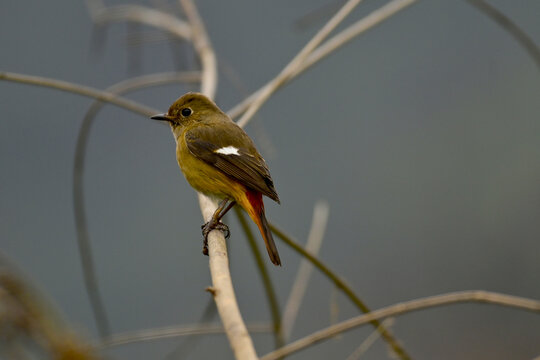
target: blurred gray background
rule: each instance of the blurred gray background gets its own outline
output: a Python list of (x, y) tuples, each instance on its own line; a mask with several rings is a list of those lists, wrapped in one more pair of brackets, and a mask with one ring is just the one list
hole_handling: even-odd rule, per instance
[[(330, 219), (320, 258), (341, 274), (373, 309), (403, 301), (456, 290), (481, 289), (540, 299), (540, 73), (533, 60), (508, 33), (465, 1), (422, 1), (352, 41), (271, 97), (247, 128), (268, 162), (283, 205), (266, 202), (268, 217), (303, 243), (309, 231), (314, 203), (323, 198), (330, 204)], [(85, 187), (88, 219), (100, 286), (114, 332), (197, 322), (210, 297), (203, 289), (210, 284), (207, 258), (201, 255), (200, 213), (194, 192), (185, 181), (176, 164), (173, 139), (167, 127), (107, 104), (94, 123), (88, 148)], [(74, 94), (0, 81), (1, 126), (0, 137), (0, 246), (53, 301), (79, 331), (94, 339), (97, 333), (83, 281), (76, 243), (72, 198), (72, 171), (75, 143), (82, 118), (92, 101)], [(151, 28), (112, 24), (100, 42), (83, 1), (6, 0), (0, 4), (0, 69), (61, 79), (102, 89), (134, 75), (197, 67), (192, 50)], [(226, 111), (277, 74), (337, 9), (333, 0), (226, 1), (196, 1), (218, 56), (221, 73), (216, 102)], [(529, 313), (486, 305), (457, 305), (397, 317), (393, 331), (415, 359), (530, 359), (540, 354), (540, 316)], [(267, 303), (250, 250), (234, 217), (230, 216), (232, 236), (228, 242), (235, 287), (243, 315), (247, 323), (270, 320)], [(333, 287), (321, 274), (315, 272), (293, 332), (293, 340), (328, 325)], [(488, 1), (520, 26), (536, 43), (540, 42), (540, 2), (536, 0)], [(290, 359), (338, 359), (347, 357), (372, 330), (366, 326), (297, 354)], [(120, 347), (105, 352), (114, 359), (161, 359), (183, 340), (170, 339)], [(269, 268), (282, 306), (287, 299), (300, 258), (278, 240), (283, 268)], [(176, 98), (195, 87), (172, 85), (137, 91), (128, 97), (164, 111)], [(224, 334), (203, 337), (187, 359), (233, 358)], [(354, 11), (342, 27), (370, 12), (385, 2), (368, 0)], [(296, 26), (298, 20), (329, 3), (333, 6), (303, 29)], [(341, 295), (337, 295), (340, 321), (359, 312)], [(260, 356), (273, 349), (272, 335), (253, 335)], [(388, 359), (386, 346), (379, 341), (363, 358)], [(134, 34), (147, 36), (134, 45)]]

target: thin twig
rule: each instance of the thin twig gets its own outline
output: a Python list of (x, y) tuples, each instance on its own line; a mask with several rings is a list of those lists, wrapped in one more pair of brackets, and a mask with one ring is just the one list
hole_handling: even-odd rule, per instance
[(492, 19), (510, 34), (529, 54), (533, 59), (538, 67), (540, 68), (540, 49), (532, 39), (528, 36), (526, 32), (522, 29), (508, 17), (503, 13), (490, 4), (483, 0), (465, 0), (477, 9)]
[(540, 312), (540, 301), (531, 299), (491, 292), (477, 290), (469, 291), (455, 292), (423, 298), (396, 304), (356, 317), (350, 319), (318, 331), (304, 338), (298, 340), (282, 348), (263, 356), (260, 360), (273, 360), (296, 352), (314, 344), (330, 338), (336, 335), (352, 329), (369, 323), (375, 320), (396, 316), (415, 311), (451, 304), (472, 302), (473, 303), (486, 303), (515, 308), (533, 312)]
[[(366, 16), (345, 29), (325, 42), (312, 52), (298, 68), (288, 77), (284, 83), (279, 85), (282, 86), (331, 53), (341, 46), (367, 30), (379, 24), (393, 15), (417, 1), (418, 0), (393, 0), (385, 5)], [(247, 108), (259, 97), (266, 87), (270, 86), (270, 81), (227, 112), (232, 119), (236, 118), (246, 111)], [(275, 87), (274, 91), (279, 89)]]
[[(181, 344), (179, 344), (170, 352), (163, 358), (166, 360), (174, 360), (188, 358), (190, 353), (192, 349), (194, 349), (201, 339), (200, 337), (193, 335), (188, 335)], [(197, 324), (206, 323), (211, 323), (217, 314), (217, 309), (213, 298), (209, 297), (207, 304)]]
[[(364, 313), (368, 313), (371, 311), (367, 306), (356, 294), (348, 284), (320, 260), (301, 246), (283, 231), (273, 224), (269, 224), (271, 231), (275, 234), (294, 250), (299, 253), (310, 262), (333, 282), (335, 286), (343, 292), (353, 303), (360, 310)], [(377, 319), (371, 321), (372, 326), (380, 331), (383, 338), (397, 355), (402, 359), (410, 359), (410, 357), (405, 350), (393, 336), (392, 334), (383, 327)]]
[(287, 65), (273, 80), (268, 83), (250, 105), (238, 123), (241, 127), (245, 126), (262, 105), (271, 95), (278, 88), (287, 81), (288, 78), (293, 74), (295, 69), (299, 67), (309, 55), (346, 17), (362, 0), (348, 0), (345, 4), (316, 34), (304, 47)]
[[(313, 267), (306, 259), (302, 259), (295, 280), (292, 285), (290, 294), (283, 313), (283, 335), (286, 341), (290, 338), (293, 326), (295, 321), (312, 273)], [(315, 206), (313, 212), (312, 224), (305, 247), (305, 250), (317, 256), (323, 240), (329, 213), (329, 204), (325, 201), (318, 201)]]
[[(173, 326), (160, 328), (140, 330), (112, 335), (104, 339), (99, 345), (99, 347), (104, 348), (119, 346), (137, 342), (141, 342), (159, 340), (176, 337), (192, 335), (197, 335), (220, 334), (225, 332), (224, 327), (220, 324), (199, 324), (177, 326)], [(250, 324), (248, 327), (251, 332), (258, 333), (267, 333), (272, 331), (271, 327), (267, 324)]]
[(342, 6), (344, 0), (332, 0), (334, 1), (327, 2), (323, 4), (319, 7), (312, 10), (307, 13), (302, 15), (294, 21), (294, 27), (299, 30), (304, 30), (311, 26), (316, 22), (328, 17), (328, 15), (333, 13)]
[(296, 77), (314, 64), (332, 53), (337, 49), (352, 40), (357, 36), (378, 25), (392, 16), (416, 2), (418, 0), (393, 0), (354, 23), (328, 40), (316, 49), (311, 54), (292, 76), (292, 77)]
[(261, 276), (267, 299), (269, 304), (273, 327), (275, 342), (275, 347), (278, 348), (282, 347), (285, 343), (282, 325), (279, 305), (274, 287), (261, 253), (258, 247), (253, 233), (246, 218), (241, 209), (236, 205), (234, 209), (241, 226), (245, 234), (255, 259), (259, 272)]
[[(376, 329), (349, 355), (346, 360), (356, 360), (358, 359), (369, 350), (369, 349), (376, 341), (380, 337), (380, 333), (379, 329)], [(388, 318), (381, 322), (382, 327), (390, 328), (393, 326), (394, 320), (393, 318)]]
[[(85, 115), (78, 134), (75, 151), (73, 171), (73, 203), (78, 246), (86, 290), (92, 307), (98, 331), (101, 337), (107, 337), (110, 333), (110, 326), (99, 288), (95, 272), (86, 218), (84, 196), (84, 174), (86, 150), (91, 127), (96, 115), (105, 103), (96, 99)], [(116, 96), (135, 90), (158, 85), (176, 82), (197, 82), (200, 78), (200, 73), (196, 72), (186, 73), (172, 73), (168, 72), (141, 76), (125, 80), (110, 87), (105, 91)]]
[(0, 80), (8, 81), (47, 87), (96, 99), (113, 104), (144, 116), (150, 116), (157, 113), (158, 110), (142, 105), (134, 101), (119, 97), (112, 93), (81, 85), (65, 81), (42, 77), (9, 72), (0, 72)]

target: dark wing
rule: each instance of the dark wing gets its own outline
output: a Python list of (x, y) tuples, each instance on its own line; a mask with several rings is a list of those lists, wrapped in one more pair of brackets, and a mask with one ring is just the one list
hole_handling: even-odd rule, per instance
[(190, 152), (196, 157), (217, 168), (227, 175), (231, 177), (247, 187), (260, 192), (279, 203), (279, 199), (267, 166), (264, 160), (257, 151), (252, 141), (242, 129), (232, 122), (229, 121), (208, 126), (201, 125), (190, 130), (185, 133), (185, 141)]

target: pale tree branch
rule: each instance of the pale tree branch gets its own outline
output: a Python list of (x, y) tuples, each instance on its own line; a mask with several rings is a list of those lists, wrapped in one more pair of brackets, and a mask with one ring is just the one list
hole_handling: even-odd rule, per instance
[[(299, 268), (283, 313), (282, 320), (283, 337), (287, 341), (291, 335), (293, 326), (295, 321), (314, 267), (307, 259), (302, 259)], [(329, 214), (329, 204), (325, 201), (318, 201), (315, 206), (313, 212), (312, 224), (305, 247), (305, 250), (311, 253), (317, 257), (323, 241)]]
[[(294, 78), (331, 53), (357, 36), (377, 25), (418, 0), (393, 0), (351, 25), (316, 48), (298, 67), (293, 69), (294, 71), (286, 78), (284, 82), (278, 84), (272, 88), (274, 92)], [(227, 112), (231, 118), (236, 118), (246, 111), (249, 106), (258, 98), (262, 96), (264, 90), (272, 86), (273, 79)], [(244, 123), (238, 125), (246, 125)]]
[[(258, 358), (251, 338), (241, 315), (236, 299), (231, 278), (226, 243), (222, 231), (211, 231), (208, 237), (209, 263), (213, 284), (212, 292), (226, 333), (236, 359), (249, 360)], [(192, 0), (179, 0), (191, 27), (193, 45), (200, 58), (202, 71), (201, 92), (209, 98), (214, 99), (217, 83), (217, 64), (214, 52), (203, 23)], [(199, 193), (199, 202), (204, 221), (208, 221), (217, 208), (216, 202), (211, 198)]]
[(412, 312), (440, 306), (461, 303), (485, 303), (492, 304), (519, 309), (536, 313), (540, 313), (540, 301), (536, 300), (487, 291), (474, 290), (468, 291), (456, 292), (433, 296), (396, 304), (355, 317), (337, 324), (318, 331), (308, 336), (298, 340), (282, 348), (263, 356), (260, 360), (275, 360), (299, 351), (319, 342), (329, 339), (336, 335), (360, 326), (365, 325), (373, 321)]

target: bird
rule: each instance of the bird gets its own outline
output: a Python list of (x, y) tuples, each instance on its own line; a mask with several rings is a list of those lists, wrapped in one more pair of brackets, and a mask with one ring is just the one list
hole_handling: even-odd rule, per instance
[(208, 235), (214, 229), (222, 230), (227, 238), (230, 234), (228, 226), (221, 222), (222, 217), (236, 204), (243, 208), (257, 226), (263, 238), (271, 262), (277, 266), (281, 266), (281, 260), (266, 218), (262, 195), (273, 200), (279, 204), (280, 200), (271, 177), (268, 166), (245, 131), (241, 128), (209, 98), (202, 94), (190, 91), (176, 100), (170, 107), (167, 113), (154, 115), (150, 119), (168, 122), (176, 141), (176, 157), (180, 168), (189, 184), (197, 191), (220, 201), (218, 207), (208, 222), (201, 226), (204, 239), (203, 254), (208, 255), (207, 241)]

